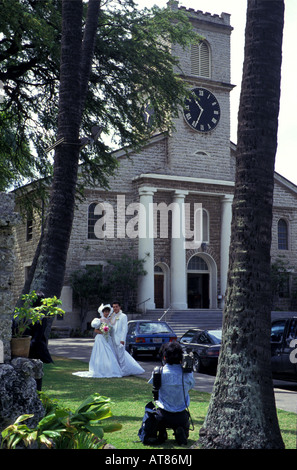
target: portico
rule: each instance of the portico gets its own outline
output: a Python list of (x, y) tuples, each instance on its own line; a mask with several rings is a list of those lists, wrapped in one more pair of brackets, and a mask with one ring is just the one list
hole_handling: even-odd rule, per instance
[[(209, 192), (205, 187), (204, 179), (204, 191), (198, 189), (202, 181), (198, 178), (179, 178), (180, 186), (191, 186), (189, 190), (174, 188), (171, 182), (171, 178), (165, 175), (141, 175), (137, 181), (143, 176), (154, 181), (154, 185), (140, 186), (138, 191), (140, 207), (139, 212), (139, 228), (138, 251), (139, 260), (145, 258), (144, 268), (148, 273), (139, 280), (138, 289), (138, 306), (141, 311), (170, 307), (175, 310), (183, 310), (189, 308), (207, 308), (212, 309), (218, 307), (218, 293), (223, 297), (226, 289), (231, 227), (232, 202), (233, 198), (232, 194), (223, 194), (215, 190), (216, 187), (225, 185), (229, 192), (233, 184), (225, 181), (209, 181)], [(204, 238), (207, 231), (202, 224), (209, 224), (209, 213), (204, 208), (204, 200), (211, 200), (213, 206), (219, 207), (217, 217), (220, 222), (219, 233), (220, 231), (219, 251), (217, 251), (218, 242), (208, 226), (208, 238), (206, 243)], [(168, 248), (168, 259), (158, 256), (158, 246), (165, 235)], [(207, 213), (207, 217), (200, 216), (199, 223), (194, 220), (196, 207), (201, 207), (201, 214)], [(170, 193), (170, 204), (160, 203), (160, 195)], [(194, 256), (198, 261), (199, 269), (192, 270)], [(157, 233), (157, 212), (160, 213), (159, 233)], [(196, 189), (192, 189), (190, 182), (195, 183)], [(161, 231), (161, 227), (169, 229)], [(219, 306), (221, 309), (223, 301)]]

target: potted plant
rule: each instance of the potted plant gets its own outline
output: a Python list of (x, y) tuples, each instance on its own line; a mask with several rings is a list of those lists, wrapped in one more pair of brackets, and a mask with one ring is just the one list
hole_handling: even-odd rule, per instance
[(16, 307), (14, 313), (13, 332), (11, 340), (11, 353), (13, 357), (19, 356), (24, 357), (28, 357), (29, 353), (31, 337), (28, 333), (29, 327), (37, 322), (42, 323), (43, 318), (56, 315), (63, 315), (65, 312), (57, 306), (63, 303), (57, 297), (43, 298), (34, 291), (33, 291), (28, 294), (23, 295), (22, 299), (23, 302), (21, 307)]

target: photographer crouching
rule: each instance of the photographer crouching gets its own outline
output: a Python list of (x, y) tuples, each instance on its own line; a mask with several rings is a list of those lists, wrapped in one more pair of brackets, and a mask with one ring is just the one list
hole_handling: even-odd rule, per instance
[(154, 385), (153, 393), (156, 406), (155, 415), (157, 423), (158, 437), (158, 443), (164, 442), (167, 438), (166, 428), (172, 428), (178, 445), (186, 445), (190, 427), (190, 415), (188, 409), (190, 403), (189, 390), (194, 387), (195, 381), (192, 370), (192, 364), (188, 362), (189, 356), (184, 358), (182, 347), (177, 342), (167, 343), (162, 347), (161, 351), (163, 362), (163, 367), (155, 369), (148, 383)]

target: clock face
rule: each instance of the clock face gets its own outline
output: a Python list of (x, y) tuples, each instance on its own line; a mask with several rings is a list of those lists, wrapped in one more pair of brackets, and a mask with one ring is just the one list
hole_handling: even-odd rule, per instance
[(214, 95), (208, 90), (204, 88), (195, 88), (191, 90), (193, 96), (185, 100), (184, 115), (185, 120), (189, 124), (191, 128), (197, 131), (205, 133), (210, 131), (214, 129), (217, 125), (219, 121), (220, 117), (220, 107), (218, 101)]

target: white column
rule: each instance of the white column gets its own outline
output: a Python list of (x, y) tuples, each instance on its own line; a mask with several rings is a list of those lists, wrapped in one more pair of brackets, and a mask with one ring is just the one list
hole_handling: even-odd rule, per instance
[(144, 267), (147, 273), (145, 276), (140, 276), (138, 284), (138, 298), (139, 310), (144, 311), (148, 309), (155, 309), (154, 296), (154, 232), (153, 199), (153, 195), (156, 191), (156, 188), (146, 187), (141, 187), (139, 190), (140, 199), (139, 218), (139, 234), (138, 259), (146, 259)]
[(222, 198), (221, 213), (221, 277), (221, 294), (223, 297), (221, 304), (222, 308), (224, 305), (224, 298), (226, 292), (227, 282), (227, 278), (229, 262), (229, 252), (231, 232), (232, 210), (233, 195), (227, 195)]
[(173, 197), (172, 224), (171, 253), (171, 307), (175, 309), (187, 309), (187, 272), (186, 267), (185, 244), (185, 215), (184, 202), (185, 196), (189, 193), (186, 191), (176, 191)]

